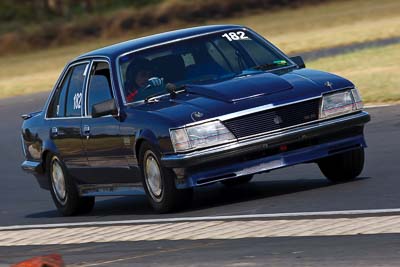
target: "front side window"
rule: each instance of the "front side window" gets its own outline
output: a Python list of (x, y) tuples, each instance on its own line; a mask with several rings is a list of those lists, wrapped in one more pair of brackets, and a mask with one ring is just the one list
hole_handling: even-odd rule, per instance
[[(159, 47), (151, 48), (121, 57), (118, 62), (122, 82), (127, 102), (133, 102), (142, 100), (149, 96), (166, 93), (165, 86), (168, 82), (178, 86), (185, 84), (208, 83), (231, 78), (244, 74), (255, 73), (291, 65), (289, 61), (266, 42), (246, 30), (237, 29), (237, 30), (222, 32), (180, 41)], [(162, 83), (152, 83), (154, 77), (164, 82)]]
[(113, 97), (111, 86), (110, 71), (108, 63), (104, 62), (95, 62), (93, 66), (89, 82), (88, 93), (88, 115), (91, 115), (93, 105), (112, 99)]

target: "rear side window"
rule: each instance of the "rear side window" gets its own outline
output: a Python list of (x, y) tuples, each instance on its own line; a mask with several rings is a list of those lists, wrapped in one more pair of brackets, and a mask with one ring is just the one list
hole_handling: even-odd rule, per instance
[(77, 117), (81, 116), (82, 102), (82, 93), (85, 79), (87, 64), (82, 64), (74, 67), (71, 76), (68, 88), (67, 98), (66, 105), (66, 117)]
[(47, 117), (52, 118), (62, 117), (77, 116), (81, 116), (82, 100), (82, 91), (84, 84), (86, 72), (85, 71), (88, 64), (81, 64), (70, 68), (64, 78), (60, 85), (54, 94), (49, 106)]
[(65, 117), (65, 106), (66, 96), (70, 79), (72, 71), (71, 68), (65, 76), (63, 81), (60, 86), (56, 91), (53, 96), (52, 100), (49, 106), (47, 117), (51, 118), (60, 117)]
[(109, 68), (108, 63), (104, 62), (98, 62), (93, 65), (93, 67), (89, 83), (88, 94), (88, 115), (91, 115), (93, 105), (109, 100), (113, 98), (111, 86), (110, 76), (110, 72)]

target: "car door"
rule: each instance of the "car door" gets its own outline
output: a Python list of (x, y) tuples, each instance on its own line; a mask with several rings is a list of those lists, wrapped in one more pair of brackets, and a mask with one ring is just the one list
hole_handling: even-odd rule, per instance
[(89, 62), (80, 62), (70, 66), (66, 72), (58, 87), (53, 95), (47, 112), (46, 119), (50, 121), (50, 138), (53, 142), (60, 157), (68, 169), (69, 173), (77, 179), (82, 179), (81, 173), (88, 165), (87, 158), (83, 147), (81, 131), (82, 119), (82, 96), (89, 64)]
[(133, 183), (133, 177), (131, 169), (129, 168), (127, 159), (123, 153), (124, 142), (120, 132), (120, 122), (119, 117), (110, 115), (96, 118), (92, 118), (91, 114), (93, 105), (112, 99), (114, 99), (114, 92), (112, 88), (110, 69), (108, 62), (100, 60), (94, 60), (92, 64), (87, 90), (85, 95), (86, 109), (86, 115), (83, 121), (82, 127), (84, 138), (84, 145), (91, 172), (91, 176), (87, 182), (95, 184), (126, 183)]

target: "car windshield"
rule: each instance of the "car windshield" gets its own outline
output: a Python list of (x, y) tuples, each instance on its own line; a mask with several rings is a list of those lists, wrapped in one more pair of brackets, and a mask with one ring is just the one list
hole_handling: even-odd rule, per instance
[(119, 64), (121, 79), (127, 103), (143, 100), (151, 96), (166, 93), (165, 84), (171, 83), (177, 86), (215, 82), (243, 75), (248, 75), (262, 71), (275, 69), (291, 65), (284, 56), (273, 48), (265, 41), (246, 30), (236, 30), (232, 31), (221, 32), (179, 41), (164, 45), (147, 49), (120, 57)]

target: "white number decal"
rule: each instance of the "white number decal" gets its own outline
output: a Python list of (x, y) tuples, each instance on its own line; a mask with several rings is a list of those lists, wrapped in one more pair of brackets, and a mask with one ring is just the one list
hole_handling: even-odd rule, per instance
[(250, 38), (245, 35), (245, 32), (241, 31), (238, 31), (237, 34), (238, 34), (240, 39), (248, 39)]
[(235, 33), (234, 32), (230, 32), (229, 35), (230, 36), (232, 40), (239, 40), (239, 36)]
[(82, 99), (82, 93), (76, 93), (73, 98), (73, 104), (74, 110), (79, 109), (81, 109)]
[(222, 37), (226, 38), (228, 41), (239, 40), (245, 40), (250, 38), (246, 36), (245, 32), (241, 31), (237, 31), (239, 32), (231, 32), (223, 34)]

